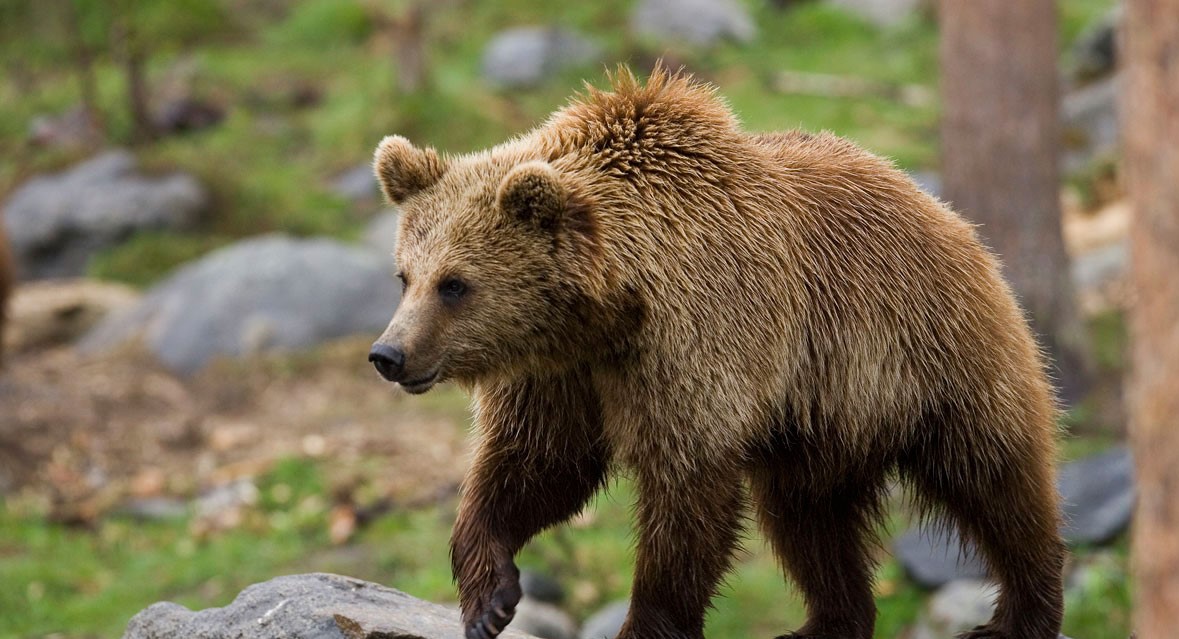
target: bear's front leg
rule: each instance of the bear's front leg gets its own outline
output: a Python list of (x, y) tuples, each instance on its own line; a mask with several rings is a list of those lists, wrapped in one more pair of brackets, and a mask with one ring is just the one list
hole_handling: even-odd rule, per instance
[(639, 498), (637, 512), (639, 539), (636, 560), (636, 571), (629, 616), (617, 639), (699, 639), (703, 636), (704, 614), (720, 580), (729, 567), (743, 522), (744, 491), (740, 473), (738, 469), (702, 464), (677, 473), (673, 466), (650, 463), (638, 475)]
[(511, 620), (521, 596), (514, 556), (533, 535), (576, 514), (604, 480), (609, 452), (602, 441), (599, 403), (585, 376), (574, 372), (560, 376), (528, 379), (479, 389), (477, 421), (483, 436), (466, 479), (451, 543), (452, 568), (459, 590), (467, 639), (490, 639), (499, 635)]

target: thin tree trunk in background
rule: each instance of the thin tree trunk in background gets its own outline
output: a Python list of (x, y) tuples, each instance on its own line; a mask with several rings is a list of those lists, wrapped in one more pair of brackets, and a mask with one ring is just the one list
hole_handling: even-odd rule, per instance
[(941, 31), (941, 89), (943, 97), (941, 144), (944, 196), (960, 212), (979, 224), (986, 243), (1002, 257), (1005, 272), (1029, 317), (1040, 342), (1054, 362), (1056, 379), (1066, 404), (1076, 403), (1088, 386), (1088, 364), (1083, 327), (1077, 313), (1061, 229), (1058, 162), (1057, 23), (1055, 3), (1045, 0), (942, 0), (938, 11)]
[(425, 2), (416, 1), (409, 5), (395, 23), (395, 52), (397, 72), (397, 85), (400, 93), (404, 95), (417, 92), (424, 85), (426, 70), (425, 32), (427, 11)]
[(1124, 28), (1126, 86), (1122, 104), (1126, 184), (1135, 213), (1131, 234), (1131, 273), (1135, 294), (1131, 310), (1132, 368), (1130, 391), (1131, 435), (1136, 458), (1138, 495), (1132, 542), (1136, 600), (1135, 625), (1138, 639), (1174, 638), (1179, 627), (1179, 0), (1128, 0)]
[(67, 3), (66, 13), (67, 29), (72, 42), (73, 55), (75, 67), (78, 74), (79, 87), (82, 106), (91, 135), (100, 135), (100, 112), (98, 108), (97, 91), (94, 63), (95, 54), (93, 49), (87, 41), (83, 32), (77, 6), (73, 3)]
[(136, 142), (148, 141), (154, 137), (154, 131), (148, 108), (148, 90), (145, 72), (146, 56), (135, 24), (134, 5), (123, 3), (122, 14), (116, 22), (114, 37), (116, 41), (115, 46), (125, 73), (127, 103), (132, 124), (131, 139)]

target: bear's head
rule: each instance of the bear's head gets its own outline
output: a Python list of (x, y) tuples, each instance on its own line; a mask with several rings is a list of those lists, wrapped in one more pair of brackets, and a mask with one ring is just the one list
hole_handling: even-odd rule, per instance
[(557, 365), (571, 357), (570, 351), (593, 314), (593, 259), (595, 232), (589, 204), (570, 187), (577, 181), (546, 162), (509, 149), (445, 159), (433, 150), (417, 148), (400, 136), (384, 138), (375, 153), (374, 168), (386, 197), (402, 210), (395, 263), (403, 286), (403, 297), (387, 329), (373, 346), (369, 357), (382, 376), (412, 393), (427, 392), (436, 382), (451, 379), (468, 384), (499, 375)]

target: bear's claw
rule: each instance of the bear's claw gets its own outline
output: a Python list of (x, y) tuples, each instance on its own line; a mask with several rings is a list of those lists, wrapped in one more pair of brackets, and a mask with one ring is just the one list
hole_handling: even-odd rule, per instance
[(522, 591), (518, 581), (518, 572), (512, 570), (512, 578), (506, 579), (507, 583), (496, 589), (492, 595), (487, 609), (475, 622), (468, 625), (465, 631), (466, 639), (493, 639), (501, 634), (515, 616), (516, 607), (522, 596)]

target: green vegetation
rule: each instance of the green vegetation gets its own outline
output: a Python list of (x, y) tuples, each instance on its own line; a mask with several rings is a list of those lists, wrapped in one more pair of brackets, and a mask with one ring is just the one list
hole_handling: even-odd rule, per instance
[[(394, 2), (305, 0), (284, 11), (264, 2), (223, 11), (203, 10), (195, 27), (159, 19), (159, 3), (149, 2), (137, 17), (140, 25), (175, 37), (156, 36), (148, 44), (147, 82), (152, 87), (186, 84), (193, 93), (228, 106), (228, 118), (215, 128), (142, 146), (137, 152), (152, 168), (192, 170), (215, 191), (216, 205), (200, 231), (230, 238), (275, 230), (304, 234), (354, 235), (363, 222), (328, 187), (332, 174), (367, 160), (376, 140), (393, 130), (447, 151), (462, 152), (492, 144), (536, 124), (577, 90), (583, 77), (601, 85), (602, 67), (573, 70), (541, 88), (529, 91), (495, 91), (478, 79), (481, 48), (495, 30), (519, 24), (558, 23), (583, 30), (604, 45), (606, 67), (617, 61), (643, 67), (661, 53), (718, 84), (748, 127), (755, 130), (791, 128), (827, 129), (852, 138), (912, 169), (934, 165), (936, 157), (936, 100), (911, 106), (885, 96), (859, 99), (777, 93), (771, 88), (779, 71), (841, 75), (890, 84), (918, 86), (935, 95), (936, 31), (929, 19), (918, 18), (884, 31), (818, 1), (784, 12), (753, 2), (760, 33), (754, 45), (724, 44), (711, 51), (670, 50), (626, 37), (627, 0), (565, 5), (524, 0), (447, 6), (429, 17), (424, 35), (428, 56), (427, 86), (414, 95), (398, 95), (389, 23), (395, 21)], [(66, 40), (56, 19), (27, 32), (12, 29), (6, 47), (39, 54), (10, 59), (13, 72), (0, 79), (0, 97), (7, 115), (0, 123), (0, 148), (11, 161), (0, 166), (0, 193), (7, 192), (32, 172), (60, 167), (78, 156), (79, 151), (48, 152), (25, 145), (26, 125), (35, 114), (62, 113), (81, 99)], [(93, 67), (97, 105), (105, 118), (107, 136), (115, 143), (129, 143), (134, 125), (124, 103), (125, 77), (116, 57), (99, 48)], [(118, 249), (108, 261), (132, 268), (98, 268), (95, 272), (144, 285), (192, 254), (197, 242), (162, 241), (157, 251), (146, 251), (141, 244)], [(1109, 4), (1109, 0), (1072, 0), (1063, 3), (1065, 32), (1076, 32)], [(101, 46), (104, 24), (86, 24), (85, 41)], [(301, 91), (310, 96), (304, 105), (293, 97)]]
[[(227, 604), (244, 586), (283, 574), (313, 571), (337, 572), (388, 584), (423, 598), (445, 602), (456, 598), (450, 576), (447, 543), (455, 506), (452, 498), (426, 508), (396, 511), (375, 521), (346, 546), (332, 546), (328, 540), (327, 469), (323, 462), (289, 458), (258, 480), (259, 498), (235, 529), (210, 533), (193, 524), (194, 516), (172, 521), (141, 522), (123, 517), (103, 518), (93, 530), (70, 529), (46, 523), (32, 503), (0, 502), (0, 609), (22, 611), (19, 615), (0, 615), (0, 639), (48, 635), (117, 637), (133, 612), (164, 598), (196, 609)], [(567, 610), (581, 619), (605, 603), (628, 595), (633, 563), (630, 505), (634, 495), (627, 481), (619, 481), (597, 499), (575, 523), (546, 532), (526, 548), (519, 559), (520, 567), (540, 569), (561, 579), (569, 595)], [(770, 552), (751, 527), (750, 536), (707, 621), (709, 637), (769, 637), (801, 622), (805, 615), (797, 594), (786, 587)], [(1124, 541), (1105, 551), (1079, 552), (1080, 582), (1069, 589), (1065, 633), (1083, 639), (1124, 639), (1128, 634), (1130, 602), (1126, 571), (1128, 547)], [(918, 617), (926, 595), (905, 578), (897, 563), (887, 556), (877, 574), (878, 638), (893, 639)], [(890, 527), (898, 529), (906, 520), (899, 516)]]

